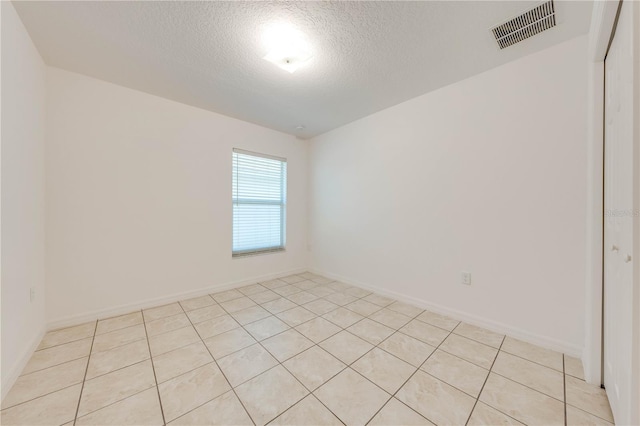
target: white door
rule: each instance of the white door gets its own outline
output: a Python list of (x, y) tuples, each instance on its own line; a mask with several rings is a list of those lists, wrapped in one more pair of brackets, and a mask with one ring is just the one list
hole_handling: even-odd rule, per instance
[(614, 37), (605, 61), (605, 106), (604, 225), (604, 383), (616, 423), (629, 425), (632, 407), (638, 403), (632, 401), (631, 378), (632, 359), (633, 307), (633, 187), (633, 115), (634, 78), (633, 1), (623, 1)]

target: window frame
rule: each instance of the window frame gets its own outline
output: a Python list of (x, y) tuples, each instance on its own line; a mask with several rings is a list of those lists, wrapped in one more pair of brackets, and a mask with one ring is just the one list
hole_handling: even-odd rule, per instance
[[(233, 147), (232, 152), (232, 243), (232, 258), (239, 258), (258, 255), (277, 253), (286, 251), (286, 219), (288, 175), (287, 172), (287, 158), (245, 150)], [(244, 204), (256, 204), (280, 206), (280, 245), (256, 249), (234, 250), (235, 232), (234, 222), (235, 218), (234, 206)], [(239, 154), (249, 156), (268, 159), (281, 162), (280, 170), (281, 176), (280, 180), (281, 192), (281, 196), (279, 201), (268, 201), (256, 199), (244, 199), (240, 202), (241, 199), (234, 198), (233, 178), (236, 173), (235, 164), (235, 154)]]

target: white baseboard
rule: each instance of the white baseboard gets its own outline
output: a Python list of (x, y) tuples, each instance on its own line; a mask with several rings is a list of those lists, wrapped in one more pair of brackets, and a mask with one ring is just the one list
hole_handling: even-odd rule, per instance
[(358, 287), (363, 288), (394, 299), (405, 302), (436, 313), (448, 316), (457, 320), (481, 327), (536, 345), (553, 350), (564, 353), (573, 357), (582, 358), (584, 348), (555, 339), (549, 337), (536, 334), (496, 321), (467, 313), (454, 309), (432, 303), (425, 300), (409, 296), (393, 291), (373, 286), (343, 276), (312, 268), (308, 268), (311, 272)]
[(18, 378), (29, 361), (32, 355), (39, 345), (45, 333), (45, 329), (43, 326), (40, 331), (36, 334), (29, 344), (20, 355), (18, 359), (10, 369), (8, 374), (2, 377), (0, 387), (1, 387), (0, 396), (0, 400), (4, 400), (5, 397)]
[(176, 302), (178, 301), (236, 288), (285, 276), (304, 272), (308, 270), (307, 268), (300, 268), (278, 273), (265, 275), (237, 281), (229, 282), (195, 290), (184, 292), (176, 293), (169, 295), (135, 302), (121, 305), (115, 307), (102, 309), (69, 316), (47, 321), (47, 330), (51, 330), (68, 327), (88, 322), (125, 314), (139, 310)]

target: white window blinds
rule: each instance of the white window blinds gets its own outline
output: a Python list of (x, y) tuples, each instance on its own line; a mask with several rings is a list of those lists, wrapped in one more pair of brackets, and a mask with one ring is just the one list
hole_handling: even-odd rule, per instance
[(238, 256), (260, 252), (283, 250), (285, 246), (286, 182), (286, 159), (233, 149), (233, 187), (232, 191), (233, 209), (233, 256)]

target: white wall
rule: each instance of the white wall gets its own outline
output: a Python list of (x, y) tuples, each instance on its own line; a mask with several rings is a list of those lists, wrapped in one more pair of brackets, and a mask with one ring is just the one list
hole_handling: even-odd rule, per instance
[[(1, 27), (2, 31), (1, 50), (2, 69), (1, 84), (2, 113), (1, 146), (1, 243), (2, 247), (1, 264), (1, 347), (1, 369), (3, 397), (22, 369), (30, 354), (41, 338), (45, 321), (44, 296), (45, 267), (44, 262), (45, 241), (44, 222), (44, 194), (45, 66), (11, 3), (4, 0), (1, 4)], [(33, 286), (36, 290), (36, 299), (30, 303), (30, 290)]]
[[(306, 237), (307, 143), (285, 134), (231, 118), (55, 68), (48, 68), (46, 177), (47, 220), (47, 319), (54, 326), (97, 316), (107, 315), (184, 293), (305, 268), (307, 264)], [(234, 147), (288, 158), (287, 250), (283, 253), (232, 259), (231, 154)]]
[[(311, 267), (338, 278), (406, 296), (428, 307), (541, 344), (579, 355), (583, 346), (584, 320), (587, 93), (587, 37), (581, 37), (380, 112), (313, 139), (310, 154), (310, 225)], [(472, 271), (472, 286), (460, 285), (460, 270)]]

